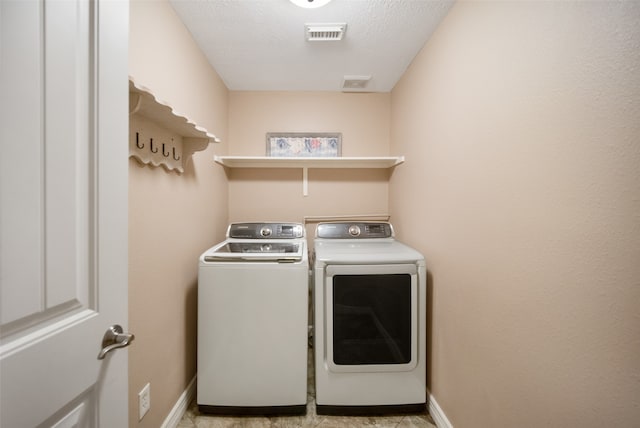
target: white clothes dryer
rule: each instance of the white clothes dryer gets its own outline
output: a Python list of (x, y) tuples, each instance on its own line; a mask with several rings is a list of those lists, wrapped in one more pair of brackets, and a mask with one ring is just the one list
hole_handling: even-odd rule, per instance
[(317, 414), (354, 414), (420, 412), (426, 410), (426, 270), (424, 258), (419, 252), (394, 239), (391, 223), (360, 222), (356, 223), (320, 223), (316, 230), (313, 270), (314, 343), (316, 398)]
[(200, 411), (207, 413), (226, 414), (300, 414), (306, 413), (307, 393), (308, 298), (309, 286), (309, 267), (304, 227), (296, 223), (236, 223), (229, 226), (226, 240), (204, 252), (200, 257), (198, 281), (198, 356), (197, 401)]

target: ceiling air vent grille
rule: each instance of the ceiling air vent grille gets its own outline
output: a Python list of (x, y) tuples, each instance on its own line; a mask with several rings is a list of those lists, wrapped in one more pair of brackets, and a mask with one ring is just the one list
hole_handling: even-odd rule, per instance
[(366, 92), (368, 89), (368, 85), (371, 79), (372, 75), (345, 75), (343, 82), (343, 92)]
[(346, 28), (346, 23), (334, 23), (330, 24), (305, 24), (306, 41), (338, 41), (343, 39)]

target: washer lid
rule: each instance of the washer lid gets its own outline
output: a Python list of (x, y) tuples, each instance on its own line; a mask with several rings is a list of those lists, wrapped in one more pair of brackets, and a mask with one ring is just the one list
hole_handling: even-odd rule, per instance
[(294, 262), (302, 260), (305, 244), (299, 240), (295, 241), (271, 240), (248, 240), (244, 241), (234, 240), (227, 240), (208, 251), (204, 256), (204, 261), (265, 261)]

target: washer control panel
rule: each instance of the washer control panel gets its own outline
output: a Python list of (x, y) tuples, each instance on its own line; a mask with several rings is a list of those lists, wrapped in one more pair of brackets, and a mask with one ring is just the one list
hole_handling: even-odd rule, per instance
[(337, 239), (359, 239), (382, 238), (388, 238), (393, 237), (393, 229), (391, 224), (386, 222), (351, 222), (349, 223), (319, 223), (316, 229), (316, 237), (320, 238)]
[(227, 232), (227, 238), (252, 239), (298, 239), (304, 237), (304, 228), (302, 224), (296, 223), (231, 223)]

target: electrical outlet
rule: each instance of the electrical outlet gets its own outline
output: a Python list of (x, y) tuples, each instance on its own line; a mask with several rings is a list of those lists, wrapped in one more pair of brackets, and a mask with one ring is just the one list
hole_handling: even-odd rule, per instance
[(149, 410), (151, 406), (150, 383), (147, 383), (138, 394), (139, 402), (139, 420), (141, 420)]

